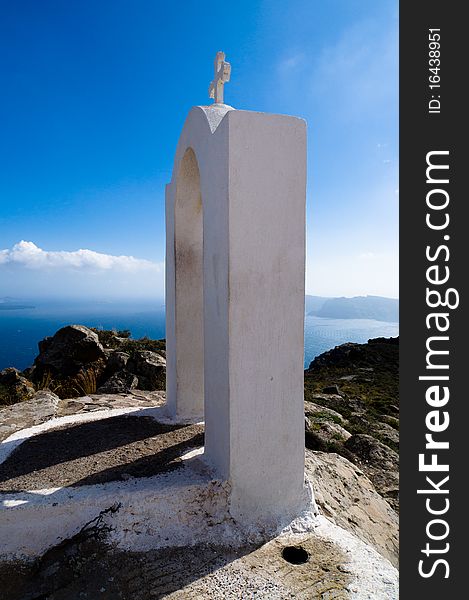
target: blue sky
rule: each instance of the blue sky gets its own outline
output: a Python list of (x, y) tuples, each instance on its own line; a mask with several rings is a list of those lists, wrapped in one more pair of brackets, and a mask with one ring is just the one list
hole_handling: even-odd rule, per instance
[(231, 82), (225, 88), (225, 101), (236, 108), (299, 115), (308, 121), (307, 292), (321, 296), (375, 294), (398, 297), (398, 26), (397, 1), (340, 0), (240, 1), (231, 4), (145, 0), (19, 1), (0, 4), (0, 123), (0, 296), (66, 295), (71, 296), (153, 296), (162, 294), (164, 266), (164, 185), (169, 181), (175, 149), (186, 114), (193, 105), (208, 104), (207, 89), (213, 74), (213, 61), (216, 50), (224, 50), (232, 66)]

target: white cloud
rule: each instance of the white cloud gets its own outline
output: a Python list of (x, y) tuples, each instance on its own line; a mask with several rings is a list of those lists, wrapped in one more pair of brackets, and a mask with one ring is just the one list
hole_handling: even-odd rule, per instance
[(150, 299), (161, 298), (164, 294), (164, 263), (140, 259), (130, 256), (116, 256), (97, 252), (87, 249), (72, 251), (50, 251), (42, 249), (30, 241), (21, 241), (10, 248), (0, 250), (0, 296), (13, 296), (21, 298), (77, 299)]
[(163, 263), (158, 263), (125, 255), (117, 256), (101, 253), (86, 249), (81, 249), (74, 251), (47, 251), (40, 248), (31, 241), (21, 241), (9, 249), (0, 250), (0, 265), (14, 265), (32, 269), (64, 269), (105, 271), (112, 270), (128, 271), (132, 272), (146, 270), (162, 272), (164, 267)]

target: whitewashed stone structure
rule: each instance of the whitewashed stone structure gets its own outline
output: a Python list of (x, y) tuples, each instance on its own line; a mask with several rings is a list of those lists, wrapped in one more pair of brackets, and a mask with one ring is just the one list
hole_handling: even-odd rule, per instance
[(222, 103), (224, 82), (229, 79), (230, 69), (222, 53), (218, 53), (215, 64), (215, 78), (210, 88), (216, 102), (210, 106), (194, 107), (188, 115), (178, 143), (171, 182), (166, 189), (166, 281), (167, 403), (173, 417), (182, 420), (204, 419), (205, 423), (205, 458), (220, 478), (228, 481), (231, 487), (230, 509), (233, 516), (242, 520), (268, 520), (297, 513), (305, 507), (303, 376), (305, 248), (306, 127), (303, 120), (295, 117), (237, 110)]

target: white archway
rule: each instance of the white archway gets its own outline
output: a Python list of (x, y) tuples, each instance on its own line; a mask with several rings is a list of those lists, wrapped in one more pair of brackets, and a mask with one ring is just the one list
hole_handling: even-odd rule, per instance
[(230, 512), (236, 519), (253, 521), (278, 519), (296, 515), (309, 501), (304, 485), (304, 427), (303, 382), (305, 242), (306, 135), (305, 122), (299, 118), (234, 110), (224, 104), (196, 108), (189, 113), (178, 143), (171, 182), (166, 189), (166, 286), (167, 402), (170, 413), (178, 420), (191, 420), (205, 416), (205, 458), (219, 478), (230, 483)]
[(176, 181), (174, 233), (175, 279), (175, 330), (176, 340), (182, 340), (176, 347), (176, 381), (177, 413), (186, 418), (198, 418), (203, 416), (204, 396), (204, 354), (203, 331), (203, 212), (200, 185), (200, 175), (196, 157), (192, 148), (188, 148), (181, 161)]

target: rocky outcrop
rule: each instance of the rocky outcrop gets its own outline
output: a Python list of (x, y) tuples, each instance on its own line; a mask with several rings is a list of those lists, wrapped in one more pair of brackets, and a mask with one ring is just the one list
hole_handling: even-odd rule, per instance
[(140, 389), (153, 390), (161, 389), (161, 385), (164, 383), (163, 377), (165, 373), (166, 365), (166, 359), (155, 352), (149, 351), (140, 351), (133, 354), (130, 358), (127, 364), (127, 370), (138, 376), (138, 386)]
[(108, 356), (107, 363), (106, 367), (109, 372), (114, 373), (125, 369), (130, 356), (130, 354), (116, 350), (111, 352)]
[(379, 492), (394, 508), (398, 509), (399, 481), (399, 457), (396, 452), (372, 436), (364, 434), (356, 434), (351, 437), (345, 442), (344, 447), (352, 453), (354, 457), (354, 461), (361, 466), (361, 467), (372, 481)]
[(85, 367), (105, 358), (104, 349), (100, 342), (97, 334), (87, 327), (80, 325), (71, 325), (58, 330), (54, 336), (46, 338), (39, 342), (39, 354), (36, 358), (34, 364), (35, 370), (34, 375), (36, 379), (46, 372), (63, 377), (75, 375)]
[(309, 365), (308, 371), (313, 371), (321, 367), (336, 367), (340, 366), (348, 371), (351, 369), (364, 369), (372, 373), (374, 367), (382, 365), (387, 370), (398, 373), (398, 359), (399, 337), (394, 338), (375, 338), (368, 340), (367, 344), (346, 343), (336, 347), (316, 357)]
[(323, 515), (338, 525), (372, 546), (395, 566), (398, 567), (399, 529), (398, 515), (376, 490), (373, 484), (363, 471), (354, 464), (336, 453), (312, 452), (306, 449), (306, 472), (313, 484), (315, 499)]
[(98, 393), (107, 393), (112, 394), (125, 393), (134, 389), (137, 388), (139, 380), (134, 374), (125, 370), (121, 370), (116, 372), (108, 379), (97, 390)]
[(316, 357), (305, 372), (305, 383), (306, 447), (313, 450), (337, 453), (361, 468), (373, 483), (376, 489), (394, 509), (398, 511), (399, 474), (399, 458), (398, 355), (399, 351), (398, 338), (376, 338), (365, 344), (344, 344)]
[(35, 389), (31, 381), (28, 380), (20, 371), (13, 367), (9, 367), (0, 372), (0, 405), (9, 405), (26, 401), (32, 398), (35, 393)]
[(136, 389), (152, 391), (165, 390), (166, 382), (165, 340), (152, 340), (148, 338), (142, 338), (138, 340), (131, 339), (128, 331), (121, 332), (103, 331), (94, 330), (103, 346), (106, 357), (106, 366), (98, 381), (98, 391), (104, 393), (122, 393)]
[(312, 402), (305, 402), (305, 434), (307, 447), (326, 451), (331, 448), (337, 442), (344, 442), (352, 435), (345, 429), (346, 421), (339, 412)]
[(345, 443), (345, 447), (351, 451), (364, 461), (368, 462), (388, 468), (392, 468), (398, 466), (398, 455), (394, 451), (371, 436), (364, 434), (357, 434), (350, 437)]
[(162, 405), (165, 401), (165, 393), (160, 391), (153, 392), (136, 390), (125, 394), (109, 394), (103, 393), (75, 398), (61, 399), (55, 394), (47, 390), (42, 390), (35, 393), (34, 397), (29, 400), (9, 406), (0, 407), (0, 443), (17, 431), (41, 424), (54, 418), (79, 414), (85, 414), (100, 411), (106, 411), (112, 409), (122, 409), (135, 408), (144, 409)]
[(59, 397), (52, 392), (43, 390), (35, 393), (31, 399), (5, 407), (0, 408), (0, 442), (19, 430), (38, 425), (53, 418), (56, 414), (59, 404)]
[(154, 391), (165, 389), (166, 373), (165, 348), (165, 340), (151, 340), (145, 337), (138, 340), (130, 339), (130, 331), (101, 331), (80, 325), (71, 325), (60, 329), (55, 334), (40, 341), (38, 345), (39, 353), (32, 366), (21, 373), (16, 369), (10, 368), (0, 374), (0, 404), (11, 404), (32, 398), (36, 390), (43, 389), (52, 391), (62, 399), (87, 395), (97, 393), (116, 394), (129, 392), (135, 389)]

